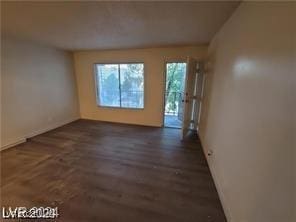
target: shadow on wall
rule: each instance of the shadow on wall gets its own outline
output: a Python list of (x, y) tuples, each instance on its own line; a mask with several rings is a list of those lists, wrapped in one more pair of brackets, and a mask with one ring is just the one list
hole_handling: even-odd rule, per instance
[[(200, 129), (199, 133), (203, 135), (201, 136), (199, 137), (203, 139), (206, 135), (208, 123), (208, 119), (209, 113), (211, 109), (211, 102), (212, 94), (213, 80), (215, 72), (215, 61), (216, 61), (215, 57), (216, 53), (212, 52), (208, 57), (206, 61), (205, 62), (205, 80), (203, 93), (204, 93), (203, 97), (203, 101), (201, 113), (200, 124)], [(208, 146), (203, 146), (204, 152), (207, 153), (207, 150), (204, 149)], [(205, 141), (201, 141), (202, 143)]]

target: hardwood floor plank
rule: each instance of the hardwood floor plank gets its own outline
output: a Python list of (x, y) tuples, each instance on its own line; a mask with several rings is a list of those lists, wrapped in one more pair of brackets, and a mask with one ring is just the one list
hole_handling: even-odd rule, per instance
[(193, 134), (184, 141), (179, 141), (180, 130), (172, 129), (127, 125), (86, 120), (79, 120), (30, 139), (26, 143), (1, 152), (1, 163), (2, 171), (1, 178), (2, 206), (58, 206), (60, 213), (59, 221), (134, 221), (141, 222), (151, 221), (222, 222), (226, 221), (220, 202), (197, 136)]

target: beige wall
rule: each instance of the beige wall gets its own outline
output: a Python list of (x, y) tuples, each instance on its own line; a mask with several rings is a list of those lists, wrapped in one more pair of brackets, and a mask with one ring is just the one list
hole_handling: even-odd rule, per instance
[[(294, 140), (294, 144), (293, 148), (294, 150), (294, 160), (293, 158), (294, 164), (294, 176), (293, 174), (294, 180), (294, 210), (293, 208), (294, 214), (294, 221), (296, 221), (296, 135), (296, 109), (294, 106), (294, 135), (293, 133)], [(293, 34), (294, 42), (294, 82), (296, 85), (296, 74), (295, 76), (296, 70), (296, 30), (294, 30), (294, 36)], [(293, 94), (295, 99), (296, 97), (296, 90), (295, 89)], [(294, 4), (294, 8), (296, 7)]]
[(295, 3), (246, 3), (241, 4), (210, 44), (208, 70), (206, 84), (204, 108), (202, 114), (202, 120), (200, 133), (204, 150), (213, 149), (213, 156), (208, 158), (209, 165), (214, 176), (229, 222), (289, 222), (296, 221), (292, 219), (293, 199), (294, 186), (293, 181), (296, 171), (293, 172), (292, 152), (293, 140), (296, 136), (293, 130), (293, 116), (296, 110), (295, 92), (296, 88), (294, 59), (293, 55), (293, 43), (295, 36), (296, 18)]
[(2, 149), (15, 143), (23, 141), (26, 138), (64, 124), (75, 119), (79, 118), (78, 105), (75, 78), (73, 68), (73, 59), (71, 54), (66, 52), (11, 38), (5, 37), (1, 40), (1, 79), (2, 77), (1, 88), (2, 99), (1, 104), (1, 116), (2, 120), (1, 129), (1, 145)]
[[(82, 118), (116, 122), (155, 126), (162, 126), (162, 121), (163, 97), (165, 80), (164, 79), (164, 69), (166, 60), (171, 60), (186, 59), (186, 56), (192, 56), (198, 59), (201, 59), (205, 57), (207, 48), (206, 46), (202, 46), (198, 47), (159, 48), (127, 50), (93, 51), (84, 51), (74, 53), (75, 65), (75, 69), (78, 85), (80, 108), (80, 113)], [(94, 73), (94, 63), (107, 63), (110, 62), (144, 62), (145, 82), (145, 105), (144, 110), (109, 108), (98, 107), (96, 103)]]

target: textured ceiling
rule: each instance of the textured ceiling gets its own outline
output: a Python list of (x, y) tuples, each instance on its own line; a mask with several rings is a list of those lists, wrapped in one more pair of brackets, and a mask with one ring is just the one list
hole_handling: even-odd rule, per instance
[(162, 46), (183, 45), (204, 44), (208, 43), (214, 35), (229, 17), (238, 5), (238, 2), (128, 2), (46, 2), (1, 2), (1, 33), (4, 35), (11, 35), (68, 50), (107, 49), (132, 48)]

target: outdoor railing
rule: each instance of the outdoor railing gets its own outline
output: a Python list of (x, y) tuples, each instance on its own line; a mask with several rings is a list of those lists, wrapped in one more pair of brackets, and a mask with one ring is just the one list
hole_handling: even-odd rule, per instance
[(122, 90), (121, 93), (121, 101), (122, 106), (127, 107), (143, 107), (144, 99), (144, 92), (142, 91), (123, 90)]

